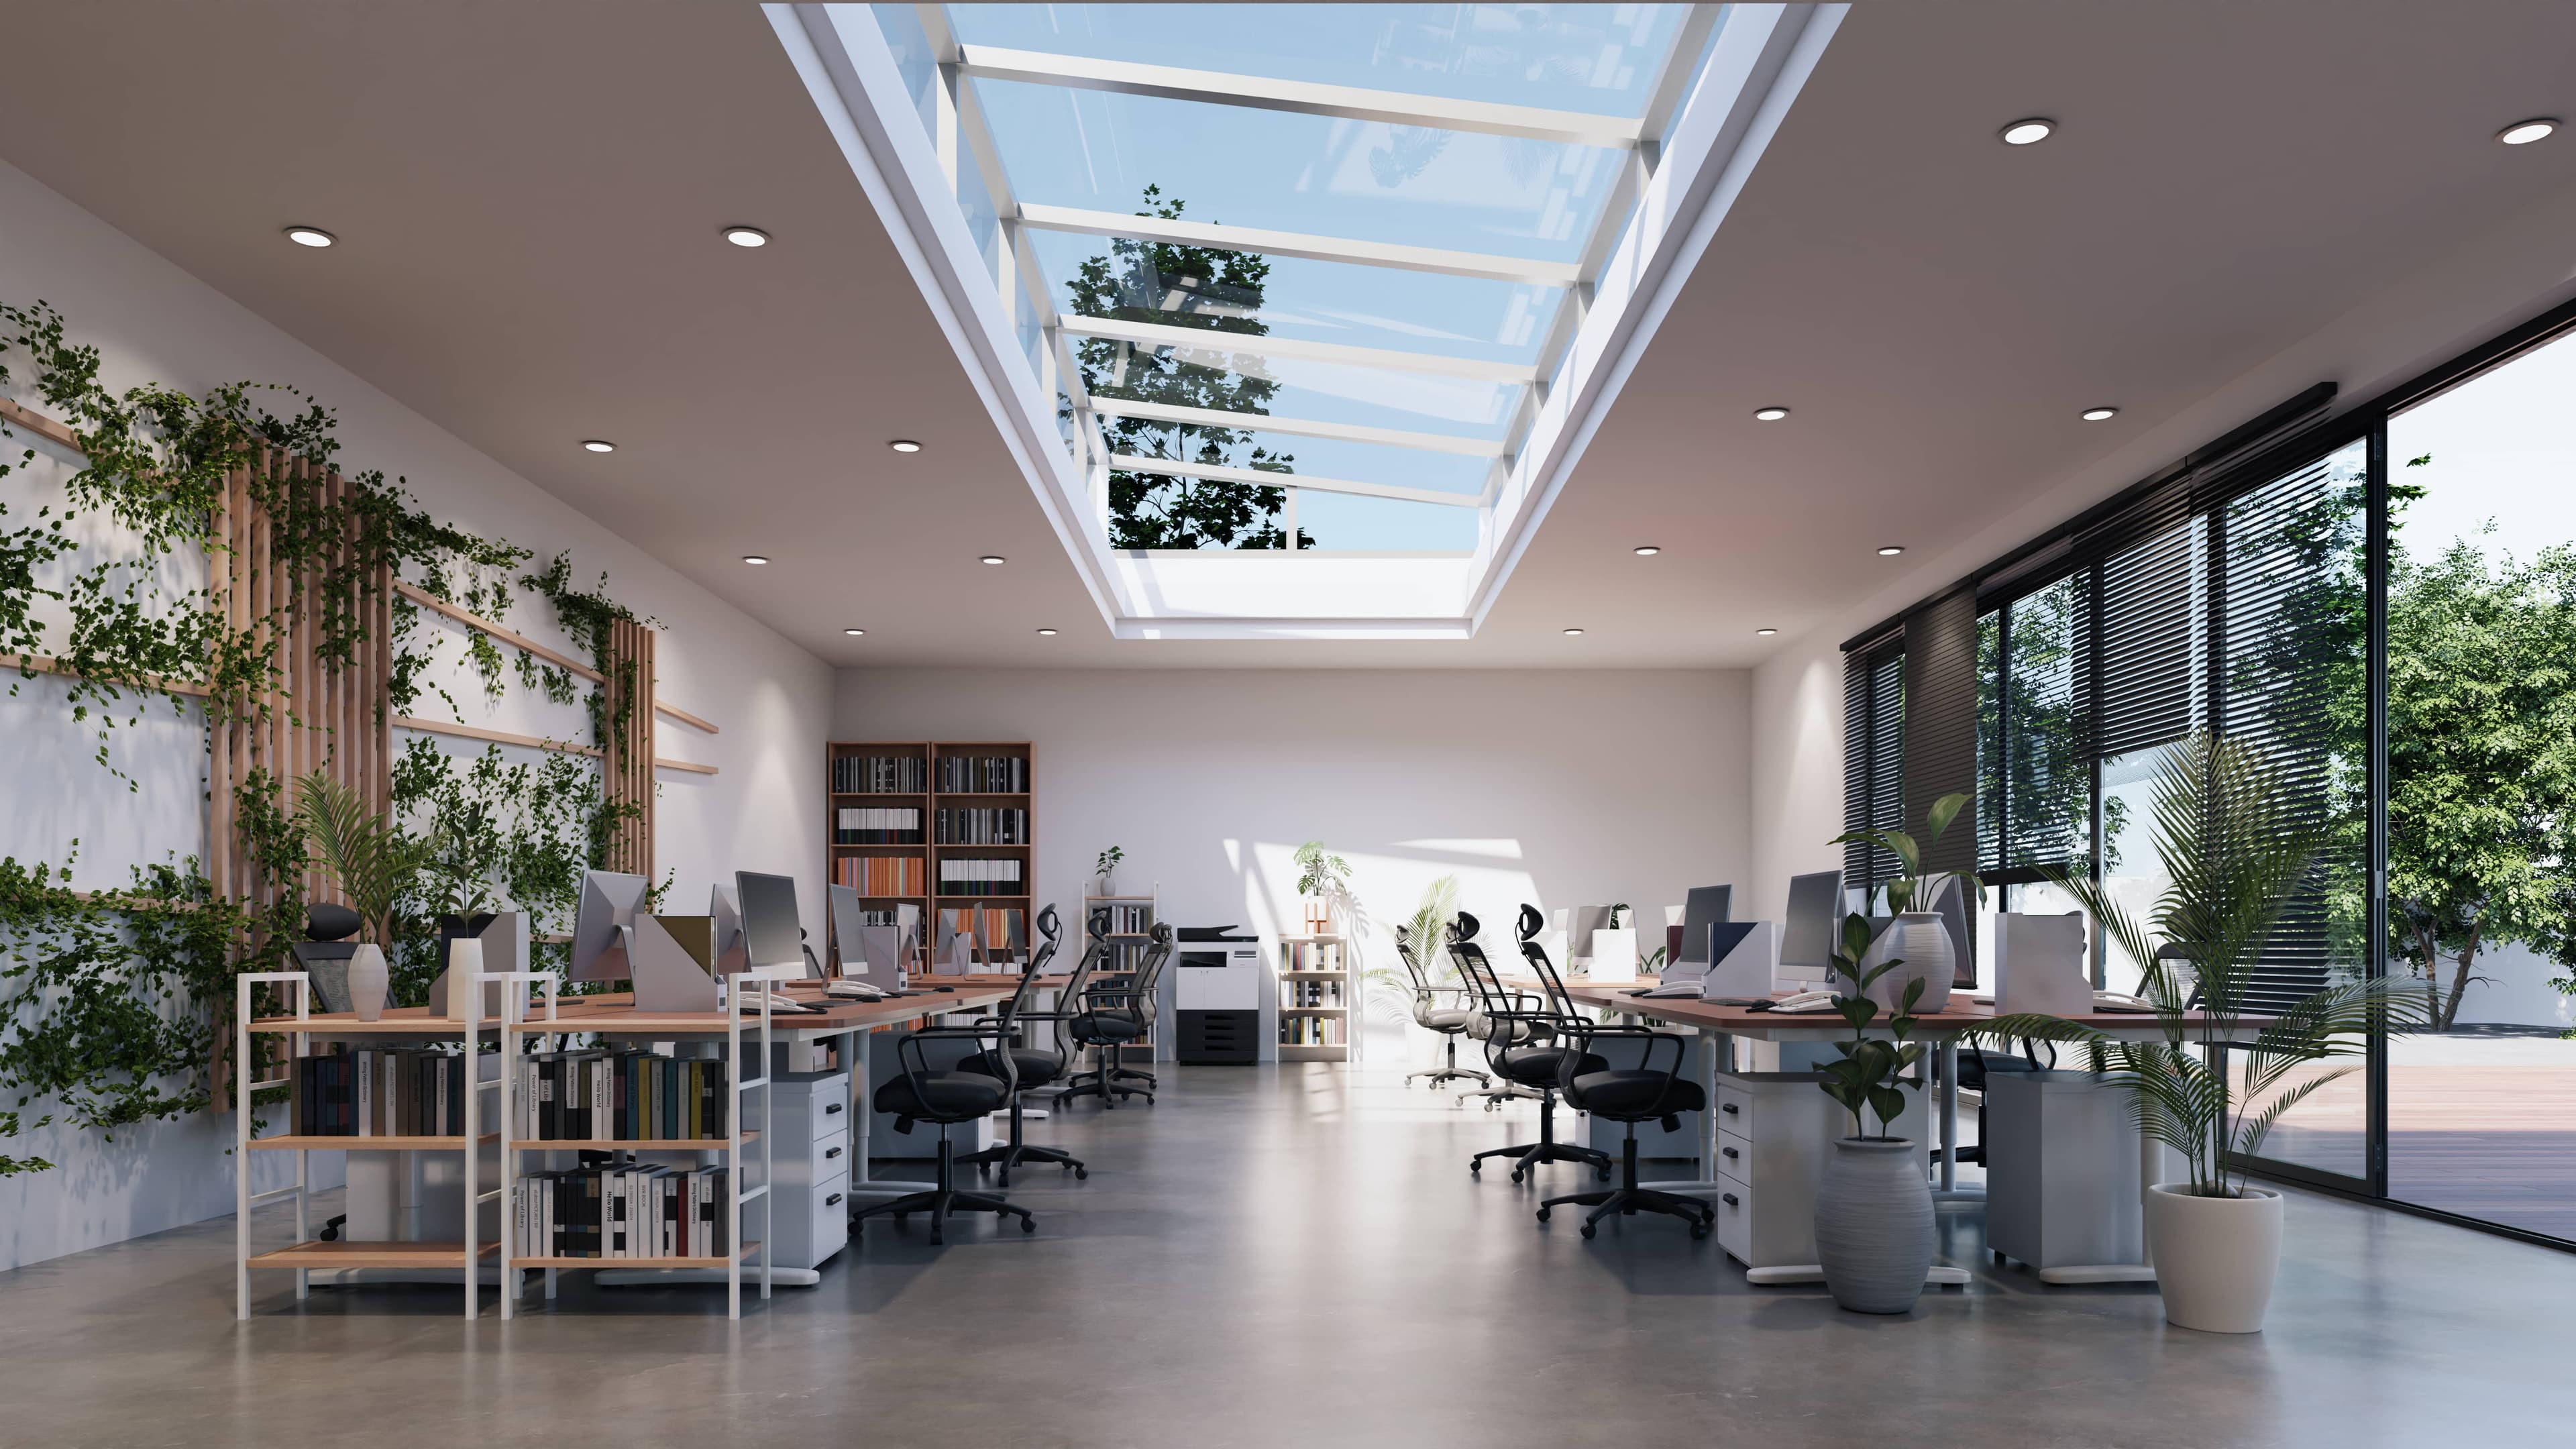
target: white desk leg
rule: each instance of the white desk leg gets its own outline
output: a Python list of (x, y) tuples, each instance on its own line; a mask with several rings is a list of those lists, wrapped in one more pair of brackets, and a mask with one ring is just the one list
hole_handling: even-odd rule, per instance
[(1939, 1094), (1939, 1139), (1942, 1151), (1934, 1197), (1936, 1201), (1983, 1201), (1986, 1195), (1982, 1186), (1960, 1187), (1957, 1182), (1956, 1168), (1960, 1147), (1958, 1085), (1958, 1043), (1954, 1037), (1938, 1046)]
[(853, 1033), (855, 1045), (852, 1052), (854, 1092), (852, 1135), (855, 1143), (849, 1192), (852, 1196), (896, 1197), (935, 1189), (936, 1183), (906, 1180), (873, 1180), (870, 1145), (873, 1117), (871, 1082), (871, 1043), (875, 1032), (863, 1029)]
[(1714, 1168), (1717, 1157), (1717, 1115), (1716, 1063), (1720, 1053), (1725, 1051), (1732, 1060), (1732, 1037), (1703, 1027), (1699, 1032), (1702, 1056), (1698, 1078), (1704, 1094), (1704, 1107), (1701, 1113), (1699, 1166), (1696, 1179), (1640, 1182), (1642, 1188), (1684, 1195), (1713, 1195), (1721, 1189)]

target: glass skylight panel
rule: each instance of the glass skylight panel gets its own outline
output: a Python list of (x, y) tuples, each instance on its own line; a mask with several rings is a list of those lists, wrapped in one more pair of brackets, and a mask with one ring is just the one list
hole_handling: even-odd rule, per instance
[(1321, 550), (1409, 551), (1446, 552), (1473, 550), (1478, 545), (1482, 514), (1478, 510), (1301, 489), (1297, 505), (1299, 530), (1307, 548)]
[[(1291, 484), (1302, 478), (1341, 480), (1474, 498), (1482, 492), (1492, 471), (1493, 458), (1390, 447), (1336, 438), (1288, 435), (1259, 427), (1260, 418), (1246, 416), (1243, 421), (1254, 426), (1222, 429), (1233, 437), (1226, 450), (1231, 460), (1258, 449), (1271, 458), (1286, 460), (1293, 470), (1281, 480)], [(1196, 459), (1210, 435), (1209, 424), (1177, 424), (1165, 418), (1103, 418), (1104, 436), (1117, 454)], [(1115, 404), (1104, 404), (1104, 411), (1115, 411)]]
[[(1295, 359), (1262, 359), (1253, 354), (1258, 341), (1218, 341), (1181, 348), (1146, 346), (1075, 337), (1075, 351), (1086, 362), (1087, 386), (1101, 397), (1262, 413), (1270, 416), (1495, 442), (1505, 442), (1522, 389), (1518, 384), (1416, 374)], [(1145, 367), (1147, 353), (1180, 358), (1186, 377)], [(1246, 406), (1246, 382), (1264, 384), (1263, 395)]]

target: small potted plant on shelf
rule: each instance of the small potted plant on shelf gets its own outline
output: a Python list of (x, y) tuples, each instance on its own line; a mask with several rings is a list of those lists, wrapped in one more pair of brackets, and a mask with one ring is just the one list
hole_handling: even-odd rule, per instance
[(1307, 934), (1331, 934), (1337, 917), (1346, 921), (1356, 918), (1356, 900), (1351, 895), (1348, 881), (1349, 865), (1342, 857), (1328, 852), (1320, 839), (1301, 844), (1293, 857), (1301, 872), (1297, 890), (1306, 903), (1304, 911)]
[[(1881, 1009), (1870, 989), (1904, 965), (1898, 958), (1876, 961), (1871, 923), (1859, 914), (1847, 915), (1832, 964), (1847, 986), (1836, 993), (1833, 1007), (1852, 1030), (1852, 1040), (1835, 1043), (1838, 1060), (1824, 1064), (1822, 1089), (1849, 1114), (1852, 1132), (1836, 1140), (1818, 1187), (1814, 1228), (1818, 1254), (1832, 1296), (1844, 1309), (1873, 1314), (1906, 1314), (1919, 1300), (1937, 1245), (1933, 1204), (1912, 1140), (1888, 1130), (1906, 1108), (1905, 1092), (1922, 1084), (1903, 1075), (1923, 1058), (1923, 1046), (1910, 1040), (1922, 983), (1906, 979), (1886, 1017), (1883, 1036), (1870, 1034)], [(1866, 1131), (1874, 1117), (1878, 1131)]]
[(364, 1022), (380, 1018), (390, 985), (390, 973), (383, 947), (390, 939), (394, 903), (405, 894), (422, 867), (423, 846), (388, 819), (375, 815), (355, 791), (320, 770), (298, 781), (296, 819), (306, 849), (326, 871), (357, 918), (359, 944), (348, 962), (348, 992), (356, 1015)]
[(1837, 836), (1831, 844), (1865, 843), (1897, 856), (1903, 871), (1878, 888), (1894, 921), (1877, 936), (1868, 965), (1909, 963), (1902, 972), (1877, 975), (1872, 997), (1882, 1006), (1893, 1006), (1908, 982), (1920, 984), (1919, 1004), (1925, 1015), (1945, 1010), (1956, 967), (1956, 953), (1938, 908), (1944, 889), (1974, 890), (1981, 905), (1984, 889), (1975, 873), (1924, 871), (1921, 862), (1973, 797), (1963, 792), (1942, 796), (1929, 808), (1921, 841), (1904, 830), (1868, 829)]
[(1115, 895), (1114, 871), (1124, 858), (1124, 853), (1121, 847), (1113, 845), (1098, 853), (1095, 864), (1095, 894), (1103, 898)]
[(2093, 1071), (2129, 1094), (2139, 1129), (2182, 1156), (2183, 1176), (2147, 1187), (2144, 1228), (2168, 1320), (2182, 1327), (2239, 1334), (2261, 1329), (2277, 1269), (2285, 1206), (2280, 1193), (2248, 1183), (2239, 1160), (2258, 1153), (2272, 1125), (2301, 1100), (2354, 1069), (2351, 1064), (2317, 1071), (2315, 1063), (2364, 1055), (2370, 1031), (2403, 1032), (2429, 1023), (2430, 1006), (2401, 980), (2357, 978), (2333, 984), (2289, 1005), (2255, 1010), (2251, 1001), (2265, 953), (2284, 912), (2315, 887), (2328, 832), (2309, 821), (2275, 761), (2254, 747), (2200, 733), (2168, 746), (2150, 785), (2155, 850), (2169, 883), (2145, 922), (2132, 915), (2099, 881), (2063, 870), (2050, 873), (2131, 961), (2145, 964), (2140, 995), (2153, 1006), (2156, 1036), (2143, 1042), (2116, 1041), (2086, 1024), (2030, 1013), (1997, 1017), (1976, 1034), (1998, 1041), (2034, 1039), (2085, 1044)]

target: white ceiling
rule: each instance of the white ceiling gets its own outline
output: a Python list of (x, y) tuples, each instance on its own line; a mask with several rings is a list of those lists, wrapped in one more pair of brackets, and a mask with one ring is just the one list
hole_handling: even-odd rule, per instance
[[(13, 55), (0, 97), (0, 155), (837, 665), (1724, 666), (1751, 664), (2045, 489), (2097, 464), (2368, 297), (2576, 181), (2576, 133), (2508, 151), (2492, 133), (2530, 114), (2576, 115), (2576, 55), (2562, 2), (1860, 5), (1846, 21), (1476, 639), (1464, 642), (1194, 642), (1112, 640), (756, 6), (566, 0), (0, 4)], [(2005, 149), (1996, 127), (2030, 113), (2063, 123), (2043, 146)], [(282, 241), (288, 222), (330, 228), (342, 244), (318, 253)], [(741, 221), (774, 234), (758, 252), (725, 245), (717, 228)], [(2104, 425), (2074, 418), (2097, 401), (2124, 410)], [(1796, 410), (1778, 425), (1748, 417), (1772, 401)], [(895, 436), (930, 444), (911, 458), (883, 448)]]

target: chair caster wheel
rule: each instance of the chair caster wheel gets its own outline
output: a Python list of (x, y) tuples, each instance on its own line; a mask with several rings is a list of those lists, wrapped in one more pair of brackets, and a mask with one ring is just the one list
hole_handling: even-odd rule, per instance
[(1074, 1169), (1077, 1180), (1087, 1180), (1088, 1175), (1087, 1168), (1077, 1168)]
[(997, 1185), (1003, 1189), (1007, 1189), (1009, 1182), (1009, 1177), (1005, 1174), (997, 1178)]
[(1035, 1230), (1035, 1226), (1033, 1218), (1024, 1218), (1022, 1221), (1022, 1229), (1024, 1234), (1033, 1234)]
[(1481, 1177), (1481, 1163), (1471, 1162), (1470, 1168), (1471, 1176)]
[(1536, 1213), (1537, 1220), (1542, 1223), (1548, 1222), (1552, 1214), (1552, 1209), (1542, 1206)]
[(1597, 1237), (1597, 1227), (1588, 1223), (1581, 1228), (1581, 1236), (1588, 1240)]
[(1611, 1173), (1609, 1168), (1605, 1167), (1596, 1167), (1596, 1180), (1601, 1181), (1605, 1181), (1609, 1180)]
[(1696, 1223), (1690, 1226), (1689, 1233), (1690, 1237), (1695, 1240), (1705, 1239), (1708, 1235), (1710, 1230), (1706, 1223)]
[(1524, 1179), (1524, 1173), (1520, 1170), (1515, 1169), (1510, 1175), (1510, 1180), (1515, 1184), (1521, 1183)]

